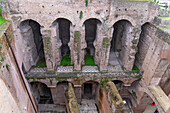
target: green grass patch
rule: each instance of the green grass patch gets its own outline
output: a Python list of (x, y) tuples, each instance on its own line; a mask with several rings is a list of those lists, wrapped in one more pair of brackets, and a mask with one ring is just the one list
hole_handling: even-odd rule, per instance
[(162, 30), (166, 29), (170, 30), (170, 27), (168, 26), (160, 26), (159, 28)]
[(88, 54), (85, 56), (85, 65), (92, 66), (97, 66), (97, 63), (96, 65), (93, 58), (94, 57)]
[(132, 90), (132, 94), (137, 100), (137, 97), (136, 92)]
[(163, 17), (159, 16), (160, 19), (169, 20), (170, 20), (170, 17)]
[(70, 59), (69, 55), (67, 55), (63, 57), (61, 61), (61, 64), (59, 65), (64, 66), (71, 66), (71, 57)]
[(149, 1), (154, 2), (151, 0), (119, 0), (122, 1)]
[(3, 18), (2, 15), (2, 9), (0, 7), (0, 25), (5, 22), (9, 22)]
[(2, 13), (2, 9), (0, 7), (0, 15)]
[(0, 18), (0, 25), (5, 22), (9, 22), (6, 20), (5, 20), (1, 15)]
[(37, 63), (36, 67), (37, 67), (41, 68), (46, 67), (46, 63), (45, 60), (39, 60)]
[(132, 72), (139, 73), (141, 71), (139, 69), (135, 64), (132, 69)]

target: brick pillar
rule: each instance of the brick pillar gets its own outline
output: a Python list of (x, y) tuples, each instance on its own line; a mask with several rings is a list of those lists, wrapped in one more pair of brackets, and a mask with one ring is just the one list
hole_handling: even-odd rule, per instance
[(72, 24), (70, 24), (70, 43), (69, 41), (68, 45), (70, 49), (71, 63), (72, 64), (74, 64), (74, 53), (73, 55), (74, 51), (74, 30), (73, 32), (74, 28)]
[(55, 61), (53, 55), (52, 46), (53, 48), (52, 43), (53, 45), (52, 40), (52, 36), (51, 38), (52, 34), (52, 30), (50, 28), (48, 29), (43, 28), (41, 31), (43, 39), (44, 47), (44, 51), (46, 62), (47, 67), (47, 71), (52, 72), (55, 70)]
[(97, 24), (96, 38), (93, 44), (94, 44), (95, 50), (95, 58), (94, 56), (95, 63), (99, 65), (100, 64), (100, 60), (101, 56), (100, 58), (101, 54), (101, 48), (102, 50), (101, 46), (102, 48), (103, 33), (101, 32), (103, 28), (104, 27), (100, 24)]
[(81, 85), (74, 85), (74, 90), (77, 100), (77, 101), (80, 105), (82, 98), (82, 89)]
[(60, 65), (61, 61), (61, 51), (60, 46), (61, 48), (62, 43), (59, 37), (59, 25), (57, 21), (56, 24), (56, 25), (51, 28), (52, 36), (51, 35), (52, 38), (51, 43), (52, 41), (53, 54), (53, 58), (55, 62), (55, 64), (54, 64), (56, 67)]
[(74, 35), (74, 47), (73, 51), (74, 59), (74, 69), (77, 70), (81, 70), (81, 65), (84, 64), (84, 49), (86, 48), (85, 35), (85, 30), (84, 26), (82, 27), (75, 27), (73, 31)]
[(56, 86), (49, 86), (49, 88), (50, 88), (53, 101), (54, 104), (56, 104), (57, 96), (56, 95), (57, 91)]
[(110, 45), (110, 43), (112, 39), (112, 35), (114, 30), (112, 26), (107, 32), (108, 33), (103, 33), (103, 35), (101, 36), (103, 36), (101, 44), (101, 49), (100, 60), (100, 64), (99, 68), (100, 66), (100, 71), (107, 71), (108, 67), (107, 69), (108, 65), (110, 50), (111, 43)]
[(122, 45), (122, 49), (119, 55), (119, 56), (121, 63), (121, 64), (126, 70), (131, 71), (133, 67), (135, 59), (136, 52), (138, 51), (137, 45), (138, 43), (141, 31), (141, 27), (136, 26), (134, 27), (129, 27), (128, 31), (126, 35), (126, 42), (121, 42), (125, 44)]

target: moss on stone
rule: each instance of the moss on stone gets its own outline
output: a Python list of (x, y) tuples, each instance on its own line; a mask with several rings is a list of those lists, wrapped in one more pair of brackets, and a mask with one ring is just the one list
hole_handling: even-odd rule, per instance
[(119, 108), (123, 108), (124, 106), (123, 100), (120, 95), (114, 83), (112, 82), (107, 82), (107, 86), (106, 84), (105, 89), (107, 93), (111, 100), (110, 103), (112, 107), (112, 103), (113, 103), (115, 107), (119, 109)]
[(103, 46), (103, 47), (108, 48), (110, 46), (110, 42), (108, 38), (106, 36), (103, 40), (103, 44), (102, 42)]
[(67, 55), (63, 57), (61, 61), (61, 64), (59, 65), (64, 66), (71, 66), (71, 57), (70, 59), (69, 55)]
[(67, 101), (67, 102), (69, 109), (70, 113), (80, 113), (79, 106), (78, 105), (74, 91), (74, 90), (71, 83), (69, 83), (69, 85), (68, 89), (65, 94)]
[(136, 51), (138, 51), (138, 47), (134, 45), (133, 45), (130, 47)]
[(97, 66), (95, 63), (94, 59), (92, 58), (94, 57), (89, 54), (88, 53), (85, 57), (85, 65), (90, 66)]
[(79, 18), (82, 19), (83, 17), (83, 12), (81, 10)]
[(166, 20), (170, 20), (170, 17), (165, 17), (159, 16), (160, 19)]
[(137, 100), (137, 97), (136, 92), (132, 90), (132, 94)]
[(119, 0), (122, 1), (140, 1), (138, 2), (142, 1), (146, 1), (147, 3), (147, 1), (154, 2), (151, 0)]
[(50, 51), (51, 49), (51, 42), (50, 37), (44, 37), (44, 51)]
[(133, 44), (137, 44), (138, 40), (137, 39), (133, 39), (132, 42)]
[(41, 68), (46, 67), (46, 62), (43, 60), (39, 60), (37, 63), (36, 67), (37, 67)]
[(80, 49), (80, 43), (81, 39), (80, 41), (81, 34), (80, 31), (75, 31), (74, 34), (74, 48), (77, 49), (75, 50)]

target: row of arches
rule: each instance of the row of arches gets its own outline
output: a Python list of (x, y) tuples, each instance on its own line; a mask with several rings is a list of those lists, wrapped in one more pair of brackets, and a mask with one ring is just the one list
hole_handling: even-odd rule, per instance
[[(25, 57), (23, 62), (23, 66), (27, 72), (29, 70), (31, 66), (36, 65), (39, 59), (40, 60), (45, 63), (44, 47), (43, 40), (41, 32), (41, 28), (42, 26), (40, 24), (33, 20), (27, 20), (22, 22), (21, 23), (19, 27), (19, 28), (24, 41), (26, 58)], [(120, 64), (120, 61), (123, 62), (123, 58), (125, 55), (126, 47), (128, 43), (128, 38), (132, 38), (132, 32), (133, 26), (130, 21), (126, 20), (118, 20), (113, 26), (114, 30), (112, 36), (112, 38), (110, 44), (109, 65), (115, 65)], [(68, 55), (71, 60), (72, 56), (71, 58), (71, 52), (69, 44), (71, 36), (72, 36), (71, 31), (72, 24), (69, 20), (62, 18), (60, 18), (53, 22), (52, 27), (56, 28), (56, 35), (60, 38), (56, 39), (61, 43), (60, 52), (61, 61), (64, 56)], [(97, 39), (98, 38), (99, 38), (97, 30), (100, 28), (97, 28), (103, 24), (100, 20), (92, 18), (93, 19), (89, 19), (84, 22), (83, 27), (85, 27), (85, 41), (87, 46), (84, 50), (85, 54), (84, 53), (85, 57), (90, 54), (95, 60), (95, 54), (96, 48), (94, 44)], [(142, 26), (142, 31), (141, 36), (141, 38), (143, 33), (144, 35), (144, 26), (150, 24), (148, 23), (147, 23)], [(142, 51), (141, 53), (139, 48), (142, 46), (138, 46), (138, 51), (139, 49), (138, 54), (143, 54)], [(139, 39), (139, 44), (137, 45), (140, 45), (140, 41)], [(135, 60), (139, 60), (141, 59), (137, 59)]]
[[(38, 105), (49, 104), (53, 104), (63, 106), (65, 106), (65, 92), (68, 88), (68, 81), (61, 81), (63, 82), (58, 82), (56, 85), (56, 92), (52, 91), (46, 84), (39, 82), (32, 82), (30, 83), (33, 94), (36, 101)], [(97, 103), (99, 94), (100, 85), (101, 84), (96, 81), (88, 81), (83, 83), (81, 89), (78, 89), (74, 88), (75, 95), (78, 97), (76, 98), (81, 100), (79, 102), (80, 104), (82, 99), (91, 100), (91, 99), (95, 101), (97, 105)], [(125, 103), (125, 106), (131, 108), (135, 108), (137, 104), (136, 100), (134, 96), (128, 89), (124, 87), (123, 82), (119, 80), (113, 80), (113, 81), (117, 88), (119, 92), (122, 97), (127, 103)], [(146, 97), (143, 97), (147, 99), (141, 104), (144, 104), (148, 106), (152, 104), (153, 102), (153, 101), (150, 96), (145, 93)], [(137, 81), (132, 84), (133, 85), (131, 86), (136, 85)], [(81, 95), (81, 99), (80, 99), (78, 95)], [(131, 109), (127, 109), (125, 110), (130, 110), (131, 112)], [(52, 89), (54, 89), (53, 87)], [(82, 94), (79, 94), (80, 93)], [(156, 110), (156, 107), (155, 108)]]

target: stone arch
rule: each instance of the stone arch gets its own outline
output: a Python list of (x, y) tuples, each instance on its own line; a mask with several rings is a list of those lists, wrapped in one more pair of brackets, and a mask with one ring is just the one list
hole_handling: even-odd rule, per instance
[(83, 26), (86, 21), (91, 19), (95, 19), (98, 20), (102, 25), (103, 21), (101, 18), (95, 17), (85, 17), (81, 19), (80, 26)]
[(112, 82), (115, 84), (118, 90), (120, 89), (121, 90), (123, 86), (124, 82), (120, 80), (113, 80)]
[(99, 84), (100, 84), (100, 80), (96, 81), (98, 80), (84, 80), (86, 79), (83, 80), (81, 85), (82, 85), (87, 82), (93, 82)]
[(51, 84), (49, 79), (38, 79), (38, 77), (36, 81), (33, 79), (29, 79), (29, 83), (33, 82), (37, 82), (47, 85), (47, 87), (49, 87), (53, 84)]
[[(99, 40), (99, 29), (101, 28), (102, 22), (99, 20), (95, 18), (89, 18), (91, 19), (87, 19), (85, 22), (84, 20), (83, 27), (85, 27), (85, 42), (86, 46), (87, 47), (83, 48), (84, 52), (84, 56), (85, 58), (84, 61), (88, 57), (92, 57), (94, 59), (95, 63), (99, 63), (97, 60), (98, 47), (97, 46), (97, 40)], [(85, 65), (88, 65), (90, 64), (86, 64), (86, 63), (85, 61)]]
[(34, 82), (30, 82), (31, 88), (34, 96), (37, 103), (38, 104), (53, 104), (53, 101), (51, 92), (50, 88), (47, 88), (49, 87), (45, 84), (41, 82), (36, 82), (32, 81)]
[(62, 16), (58, 16), (60, 17), (56, 17), (55, 20), (52, 21), (50, 25), (51, 25), (51, 28), (56, 21), (57, 20), (63, 18), (61, 19), (65, 19), (71, 22), (72, 25), (75, 25), (75, 23), (73, 19), (74, 18)]
[(20, 31), (21, 37), (22, 35), (25, 50), (23, 63), (25, 67), (25, 71), (29, 71), (29, 69), (33, 66), (37, 65), (38, 60), (39, 61), (43, 62), (44, 65), (42, 66), (46, 67), (44, 51), (44, 47), (43, 40), (41, 32), (41, 28), (42, 26), (37, 22), (33, 20), (29, 19), (27, 20), (21, 21), (18, 27)]
[(66, 104), (65, 101), (65, 92), (68, 88), (68, 86), (69, 82), (67, 81), (60, 81), (62, 82), (58, 82), (56, 85), (56, 90), (58, 91), (55, 91), (60, 93), (56, 93), (56, 97), (55, 104), (62, 105), (66, 106), (64, 105)]
[(29, 82), (30, 84), (36, 82), (43, 84), (45, 84), (48, 88), (49, 84), (45, 81), (47, 80), (44, 81), (40, 79), (35, 81), (34, 79), (30, 79)]
[(129, 21), (132, 25), (132, 26), (136, 26), (136, 22), (135, 19), (132, 18), (128, 16), (119, 16), (115, 19), (112, 19), (109, 24), (109, 27), (111, 27), (117, 22), (121, 20), (125, 20)]
[(141, 69), (146, 55), (149, 48), (150, 43), (151, 45), (152, 40), (153, 40), (148, 31), (151, 31), (152, 29), (151, 25), (152, 26), (149, 22), (147, 22), (145, 23), (141, 26), (141, 31), (138, 44), (137, 45), (138, 50), (135, 56), (135, 60), (134, 64), (140, 69)]
[(121, 20), (115, 22), (117, 23), (114, 23), (113, 28), (114, 28), (111, 41), (110, 48), (109, 61), (108, 65), (111, 66), (120, 67), (118, 68), (120, 72), (121, 70), (120, 66), (121, 67), (125, 67), (123, 68), (127, 69), (132, 67), (129, 67), (129, 64), (125, 64), (130, 60), (126, 57), (129, 56), (129, 53), (128, 53), (130, 50), (131, 49), (130, 44), (126, 44), (129, 43), (131, 39), (132, 40), (133, 37), (131, 31), (132, 33), (133, 28), (132, 23), (130, 21), (123, 19)]
[(42, 20), (41, 19), (33, 18), (24, 18), (20, 19), (17, 25), (17, 28), (19, 28), (22, 22), (29, 21), (27, 20), (32, 20), (38, 23), (40, 23), (38, 24), (42, 27), (44, 27), (44, 24)]
[[(66, 18), (57, 18), (52, 24), (52, 28), (55, 29), (55, 33), (56, 31), (54, 38), (55, 36), (55, 41), (57, 44), (57, 52), (55, 53), (59, 54), (57, 56), (58, 58), (56, 59), (60, 59), (59, 62), (63, 62), (61, 61), (66, 58), (70, 59), (71, 62), (72, 54), (71, 56), (72, 52), (72, 46), (70, 44), (71, 39), (72, 35), (71, 28), (72, 30), (72, 22)], [(67, 62), (66, 66), (68, 64)], [(60, 65), (59, 63), (58, 65)]]
[(91, 80), (87, 81), (82, 84), (82, 98), (85, 99), (94, 99), (97, 103), (97, 98), (99, 91), (99, 86), (100, 88), (99, 82)]

